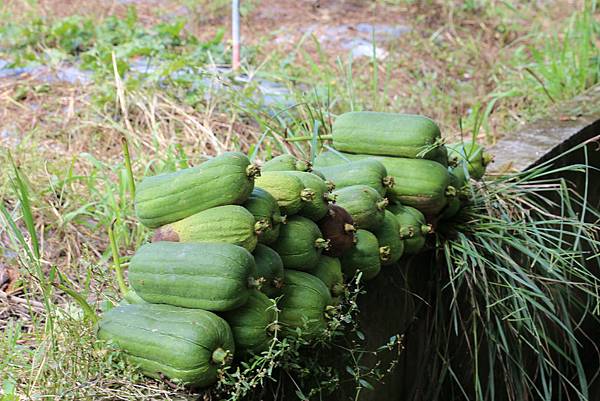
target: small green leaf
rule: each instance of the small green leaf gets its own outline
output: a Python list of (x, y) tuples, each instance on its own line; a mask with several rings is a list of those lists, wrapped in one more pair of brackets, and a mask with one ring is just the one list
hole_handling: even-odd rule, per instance
[(363, 379), (359, 379), (359, 383), (361, 387), (371, 390), (374, 390), (374, 388), (370, 383)]

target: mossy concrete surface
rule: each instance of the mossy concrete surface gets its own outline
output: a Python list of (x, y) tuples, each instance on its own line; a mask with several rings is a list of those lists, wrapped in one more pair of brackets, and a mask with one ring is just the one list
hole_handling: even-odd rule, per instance
[[(495, 157), (495, 161), (490, 168), (491, 173), (499, 173), (511, 170), (522, 171), (554, 158), (568, 150), (586, 141), (597, 143), (600, 132), (600, 86), (595, 86), (583, 94), (564, 104), (556, 106), (548, 112), (547, 116), (536, 121), (504, 139), (499, 140), (491, 149)], [(591, 147), (587, 155), (592, 156), (596, 148)]]

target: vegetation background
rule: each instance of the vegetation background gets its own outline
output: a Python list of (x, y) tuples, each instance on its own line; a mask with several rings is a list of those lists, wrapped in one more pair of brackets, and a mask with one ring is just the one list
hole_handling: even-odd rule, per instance
[[(61, 0), (4, 0), (0, 6), (0, 58), (4, 67), (28, 72), (0, 77), (0, 212), (0, 392), (3, 401), (24, 398), (81, 399), (99, 397), (131, 399), (180, 397), (164, 384), (145, 381), (112, 355), (94, 349), (93, 324), (81, 321), (84, 312), (71, 296), (81, 296), (101, 310), (117, 300), (117, 283), (111, 270), (116, 260), (124, 264), (149, 233), (135, 221), (130, 194), (133, 183), (124, 160), (123, 138), (127, 140), (135, 178), (199, 163), (204, 156), (238, 148), (261, 160), (283, 150), (310, 158), (311, 147), (285, 144), (282, 137), (328, 132), (332, 116), (348, 110), (371, 110), (421, 113), (438, 121), (446, 137), (471, 136), (490, 144), (544, 113), (552, 106), (598, 84), (600, 77), (600, 18), (595, 1), (399, 0), (243, 1), (243, 80), (220, 68), (230, 63), (229, 2), (225, 0), (105, 1)], [(354, 36), (359, 23), (408, 27), (404, 34), (380, 44), (375, 34), (370, 38), (388, 55), (352, 58), (340, 39), (324, 40), (332, 31)]]

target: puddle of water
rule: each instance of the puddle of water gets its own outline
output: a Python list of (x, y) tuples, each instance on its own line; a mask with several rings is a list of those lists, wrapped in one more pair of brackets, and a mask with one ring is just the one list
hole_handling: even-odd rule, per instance
[[(35, 76), (37, 80), (51, 84), (58, 83), (81, 84), (88, 84), (93, 82), (93, 72), (81, 69), (74, 65), (68, 65), (57, 67), (52, 69), (46, 66), (38, 66), (14, 68), (10, 68), (8, 61), (0, 59), (0, 78), (18, 78), (25, 75)], [(181, 69), (170, 74), (170, 78), (175, 79), (188, 75), (206, 75), (193, 83), (198, 87), (192, 89), (203, 89), (208, 101), (211, 96), (228, 90), (241, 91), (244, 85), (250, 83), (250, 78), (246, 76), (239, 76), (233, 79), (233, 85), (225, 85), (224, 82), (231, 73), (231, 68), (216, 66), (218, 67), (209, 67), (203, 70), (188, 68)], [(263, 79), (256, 79), (257, 89), (252, 95), (253, 101), (266, 107), (288, 107), (294, 104), (292, 96), (286, 87), (280, 84)], [(138, 58), (130, 62), (129, 76), (138, 76), (142, 74), (151, 74), (159, 72), (159, 66), (150, 58)], [(5, 130), (0, 135), (0, 139), (8, 139), (11, 135)]]
[[(373, 57), (373, 49), (372, 42), (374, 37), (376, 43), (385, 43), (398, 38), (411, 31), (410, 27), (402, 25), (360, 23), (355, 25), (351, 25), (345, 24), (327, 27), (322, 35), (318, 37), (321, 42), (328, 43), (338, 43), (342, 48), (350, 50), (352, 58), (369, 57)], [(375, 52), (375, 56), (379, 59), (384, 59), (388, 54), (387, 50), (376, 45)]]
[(69, 65), (52, 68), (45, 66), (8, 67), (11, 64), (6, 60), (0, 60), (0, 79), (13, 78), (18, 78), (25, 75), (35, 76), (37, 80), (47, 83), (59, 83), (61, 82), (73, 84), (86, 84), (91, 82), (92, 78), (92, 72), (82, 70), (75, 66), (69, 66)]
[(84, 84), (91, 83), (93, 75), (91, 71), (82, 70), (76, 67), (67, 67), (57, 70), (54, 77), (57, 81), (61, 82), (65, 82), (73, 84)]
[(360, 23), (356, 25), (356, 30), (362, 33), (370, 35), (375, 34), (376, 41), (383, 41), (395, 39), (399, 38), (403, 35), (411, 31), (411, 27), (400, 25), (395, 26), (384, 24), (378, 24)]
[(373, 57), (373, 51), (375, 51), (375, 56), (379, 61), (387, 57), (388, 53), (385, 49), (375, 46), (375, 50), (373, 47), (373, 43), (367, 40), (363, 39), (354, 39), (347, 42), (342, 43), (342, 47), (350, 50), (351, 55), (353, 59), (362, 57), (366, 57), (370, 58)]
[(22, 75), (29, 74), (31, 75), (36, 74), (42, 70), (44, 67), (26, 67), (8, 68), (4, 68), (0, 69), (0, 79), (7, 78), (14, 78), (18, 77)]

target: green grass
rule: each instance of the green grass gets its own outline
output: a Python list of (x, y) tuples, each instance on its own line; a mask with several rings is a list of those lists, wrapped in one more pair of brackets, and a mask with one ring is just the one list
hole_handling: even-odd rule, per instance
[[(551, 104), (570, 98), (598, 82), (598, 13), (595, 2), (587, 2), (567, 20), (550, 20), (533, 4), (487, 1), (460, 2), (427, 1), (420, 6), (411, 1), (382, 1), (383, 6), (408, 7), (415, 30), (391, 46), (388, 60), (349, 60), (346, 54), (332, 55), (308, 34), (288, 52), (259, 46), (249, 48), (245, 69), (291, 87), (298, 105), (272, 113), (253, 100), (256, 83), (243, 84), (239, 91), (226, 91), (207, 100), (200, 78), (206, 76), (201, 69), (169, 80), (169, 73), (182, 67), (229, 61), (229, 54), (220, 32), (211, 40), (199, 41), (183, 30), (183, 20), (144, 25), (133, 9), (122, 18), (109, 18), (98, 22), (88, 16), (45, 19), (33, 14), (17, 17), (14, 10), (2, 9), (5, 24), (0, 27), (1, 57), (10, 57), (16, 65), (71, 62), (79, 58), (95, 72), (94, 83), (87, 87), (44, 86), (28, 81), (7, 85), (2, 102), (7, 112), (2, 128), (15, 133), (0, 150), (2, 204), (0, 210), (0, 260), (19, 269), (16, 298), (11, 300), (11, 315), (2, 315), (0, 343), (0, 386), (5, 401), (13, 396), (79, 399), (126, 397), (180, 399), (192, 397), (184, 391), (173, 391), (164, 383), (144, 380), (115, 354), (104, 352), (95, 341), (88, 303), (95, 312), (108, 309), (121, 297), (114, 268), (125, 267), (133, 251), (148, 238), (148, 231), (135, 221), (131, 199), (135, 178), (201, 162), (207, 154), (238, 148), (259, 160), (284, 151), (313, 158), (315, 147), (282, 141), (284, 136), (310, 136), (330, 133), (332, 118), (343, 111), (366, 109), (425, 113), (439, 121), (446, 134), (458, 136), (462, 130), (495, 141), (517, 125), (543, 113)], [(493, 366), (523, 380), (519, 383), (498, 383), (491, 389), (482, 378), (486, 369), (477, 363), (472, 388), (459, 388), (453, 381), (460, 369), (447, 364), (440, 385), (451, 385), (459, 400), (463, 391), (488, 400), (502, 388), (510, 388), (516, 400), (529, 396), (544, 399), (549, 391), (539, 384), (563, 368), (574, 373), (563, 385), (583, 386), (569, 334), (573, 323), (565, 313), (567, 306), (553, 303), (574, 293), (590, 295), (592, 283), (581, 269), (581, 260), (548, 244), (560, 235), (571, 236), (577, 220), (565, 204), (565, 213), (547, 216), (543, 227), (530, 219), (515, 227), (516, 218), (524, 207), (515, 200), (534, 195), (534, 190), (521, 177), (495, 183), (477, 193), (477, 204), (467, 212), (480, 223), (463, 227), (465, 235), (446, 244), (449, 265), (443, 279), (453, 279), (454, 287), (438, 289), (448, 298), (476, 297), (473, 315), (454, 308), (438, 312), (446, 335), (465, 327), (461, 341), (471, 345), (485, 338), (495, 340), (497, 355), (538, 352), (536, 379), (521, 374), (518, 364), (504, 357)], [(149, 56), (160, 62), (157, 72), (123, 83), (115, 78), (112, 55), (115, 51), (118, 75), (122, 76), (136, 57)], [(523, 256), (533, 267), (507, 265), (506, 249), (527, 241), (541, 254)], [(485, 204), (493, 199), (503, 206), (490, 217)], [(548, 324), (566, 325), (562, 333), (545, 333)], [(121, 140), (126, 136), (132, 163), (128, 166)], [(524, 328), (523, 341), (516, 349), (515, 327)], [(581, 242), (594, 243), (586, 231), (575, 231)], [(566, 278), (574, 285), (549, 286), (548, 282)], [(510, 232), (515, 242), (491, 236), (498, 232)], [(217, 17), (224, 4), (210, 2)], [(74, 111), (67, 119), (63, 110), (72, 102)], [(361, 367), (355, 377), (358, 382), (369, 367)], [(502, 333), (512, 347), (496, 341)], [(483, 278), (478, 266), (485, 266), (490, 275)], [(221, 77), (227, 85), (233, 83), (231, 75)], [(440, 338), (441, 356), (447, 344)], [(473, 264), (456, 264), (465, 258)], [(566, 355), (554, 357), (558, 349)]]
[[(599, 261), (600, 239), (597, 226), (598, 212), (588, 208), (579, 194), (547, 164), (538, 168), (512, 177), (489, 182), (474, 191), (473, 203), (462, 211), (454, 226), (445, 232), (447, 241), (439, 245), (448, 269), (440, 269), (438, 279), (448, 284), (438, 287), (436, 297), (439, 301), (435, 308), (433, 343), (438, 345), (439, 358), (448, 362), (443, 366), (437, 365), (434, 376), (440, 379), (432, 392), (453, 390), (455, 399), (476, 400), (568, 399), (589, 400), (588, 381), (584, 368), (582, 349), (591, 334), (586, 328), (599, 323), (597, 312), (599, 281), (590, 268)], [(590, 167), (583, 165), (566, 166), (566, 171), (587, 176)], [(465, 363), (472, 377), (465, 376)], [(457, 354), (455, 349), (461, 349), (464, 354)]]

